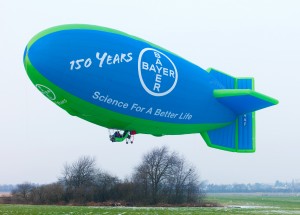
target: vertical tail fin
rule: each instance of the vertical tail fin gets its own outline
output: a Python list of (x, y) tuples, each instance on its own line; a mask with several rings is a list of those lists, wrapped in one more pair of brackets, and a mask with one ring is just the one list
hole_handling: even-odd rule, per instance
[(237, 152), (255, 152), (255, 113), (253, 112), (238, 116), (235, 122), (223, 128), (218, 129), (205, 132), (200, 133), (208, 146), (219, 149), (228, 151)]

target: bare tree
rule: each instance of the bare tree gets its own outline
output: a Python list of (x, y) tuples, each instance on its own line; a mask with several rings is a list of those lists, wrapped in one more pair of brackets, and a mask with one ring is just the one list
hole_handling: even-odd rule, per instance
[(142, 162), (136, 169), (133, 178), (133, 182), (135, 185), (136, 190), (134, 192), (142, 199), (151, 204), (155, 204), (161, 201), (172, 203), (179, 203), (196, 201), (198, 197), (197, 196), (199, 192), (199, 182), (197, 173), (195, 168), (187, 163), (183, 157), (179, 157), (177, 153), (171, 152), (165, 147), (157, 148), (144, 155)]
[(73, 163), (71, 164), (66, 164), (64, 167), (63, 175), (60, 181), (66, 188), (66, 194), (65, 196), (67, 201), (71, 200), (71, 199), (77, 202), (83, 202), (90, 201), (93, 197), (93, 191), (92, 187), (95, 181), (95, 177), (99, 170), (95, 166), (96, 164), (95, 159), (87, 156), (83, 156)]
[(142, 203), (149, 203), (150, 201), (150, 193), (151, 195), (150, 186), (150, 180), (147, 169), (147, 165), (144, 165), (143, 163), (136, 167), (136, 168), (134, 173), (132, 177), (132, 182), (134, 185), (133, 187), (134, 197), (133, 201), (136, 201)]
[(35, 185), (28, 182), (25, 182), (25, 183), (17, 185), (17, 186), (12, 192), (12, 196), (13, 194), (14, 199), (16, 199), (16, 201), (22, 201), (20, 202), (30, 203), (28, 202), (32, 201), (32, 191), (35, 187)]
[(92, 184), (96, 174), (98, 170), (96, 169), (95, 165), (95, 159), (87, 156), (83, 156), (73, 163), (71, 165), (67, 164), (64, 167), (63, 176), (61, 180), (67, 187), (78, 188), (82, 186), (88, 186)]
[(171, 173), (169, 176), (168, 180), (169, 188), (171, 188), (170, 192), (168, 193), (170, 194), (169, 199), (170, 203), (178, 203), (196, 201), (199, 193), (199, 187), (198, 189), (199, 184), (198, 175), (195, 168), (187, 163), (183, 157), (181, 157), (181, 158), (177, 156), (173, 164), (171, 169)]
[(44, 191), (45, 195), (46, 203), (50, 204), (62, 202), (63, 201), (64, 193), (64, 189), (62, 185), (63, 184), (57, 183), (51, 183), (53, 184), (43, 185), (42, 188)]
[(96, 201), (100, 201), (101, 202), (109, 200), (113, 198), (114, 198), (115, 195), (114, 190), (117, 184), (121, 182), (120, 181), (118, 178), (111, 175), (105, 172), (103, 172), (99, 171), (95, 176), (94, 190), (95, 198)]
[(64, 187), (59, 183), (51, 183), (53, 184), (48, 184), (34, 187), (31, 192), (32, 198), (33, 203), (40, 204), (56, 204), (62, 202), (63, 202), (64, 192)]
[[(146, 194), (150, 193), (151, 199), (151, 204), (156, 204), (158, 201), (159, 195), (158, 195), (163, 186), (163, 182), (165, 179), (166, 181), (176, 157), (176, 153), (169, 153), (167, 147), (163, 146), (163, 147), (155, 149), (146, 154), (143, 158), (142, 163), (137, 169), (137, 174), (135, 175), (142, 177), (139, 181), (143, 181), (143, 185), (145, 189)], [(148, 192), (148, 185), (150, 189)]]

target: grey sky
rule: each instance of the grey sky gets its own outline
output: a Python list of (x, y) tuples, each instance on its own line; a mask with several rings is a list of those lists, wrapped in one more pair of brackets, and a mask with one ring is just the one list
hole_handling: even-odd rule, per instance
[[(128, 176), (141, 159), (142, 154), (157, 146), (165, 145), (181, 154), (198, 169), (202, 179), (215, 183), (254, 182), (273, 182), (278, 179), (284, 181), (300, 178), (299, 165), (300, 161), (299, 124), (300, 119), (299, 108), (300, 77), (299, 73), (300, 51), (300, 1), (282, 0), (221, 0), (193, 1), (163, 0), (152, 1), (134, 0), (119, 1), (111, 0), (64, 1), (58, 0), (45, 1), (35, 0), (20, 1), (12, 0), (0, 0), (1, 47), (0, 60), (1, 66), (0, 93), (0, 184), (29, 182), (46, 183), (55, 181), (60, 174), (65, 163), (74, 161), (83, 155), (91, 155), (97, 159), (98, 166), (120, 177)], [(256, 112), (256, 133), (257, 151), (253, 154), (237, 154), (208, 148), (199, 134), (175, 136), (155, 137), (147, 135), (137, 135), (133, 145), (110, 143), (106, 129), (71, 116), (46, 99), (33, 85), (27, 76), (22, 63), (22, 57), (25, 46), (31, 38), (40, 31), (53, 26), (68, 23), (85, 23), (114, 28), (150, 41), (163, 47), (204, 68), (212, 67), (237, 77), (254, 77), (256, 90), (279, 100), (281, 104)]]

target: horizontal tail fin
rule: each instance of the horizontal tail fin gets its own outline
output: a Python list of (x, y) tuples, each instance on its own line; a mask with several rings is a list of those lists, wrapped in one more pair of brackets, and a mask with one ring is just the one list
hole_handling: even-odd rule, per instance
[(228, 151), (237, 152), (254, 152), (256, 148), (255, 145), (255, 115), (254, 111), (274, 105), (278, 103), (277, 100), (254, 91), (254, 78), (235, 78), (212, 68), (207, 71), (217, 80), (219, 88), (214, 91), (214, 96), (218, 101), (226, 106), (237, 114), (237, 119), (231, 124), (226, 127), (201, 133), (202, 136), (208, 146)]
[(262, 94), (254, 91), (250, 89), (225, 89), (223, 90), (214, 90), (214, 96), (218, 101), (226, 106), (232, 110), (238, 115), (256, 111), (273, 105), (275, 105), (279, 102), (277, 100)]
[(226, 74), (220, 71), (211, 68), (207, 70), (218, 82), (220, 88), (214, 90), (214, 96), (218, 101), (226, 106), (232, 110), (238, 115), (255, 111), (264, 108), (277, 104), (279, 104), (277, 100), (262, 94), (254, 91), (254, 78), (236, 78)]

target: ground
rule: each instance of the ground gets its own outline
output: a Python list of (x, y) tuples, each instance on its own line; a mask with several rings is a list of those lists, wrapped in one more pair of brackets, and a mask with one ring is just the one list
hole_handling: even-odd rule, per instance
[(195, 215), (202, 214), (206, 215), (229, 214), (236, 214), (240, 215), (247, 214), (256, 214), (254, 215), (263, 214), (273, 215), (290, 214), (300, 214), (300, 195), (266, 195), (258, 194), (254, 195), (228, 194), (213, 194), (207, 196), (207, 201), (212, 201), (221, 203), (224, 207), (206, 207), (202, 208), (192, 207), (183, 207), (179, 208), (171, 207), (102, 207), (80, 206), (44, 206), (22, 205), (0, 205), (0, 215), (76, 215), (81, 215), (85, 214), (94, 215), (126, 215), (124, 214), (133, 215), (179, 215), (184, 214)]

